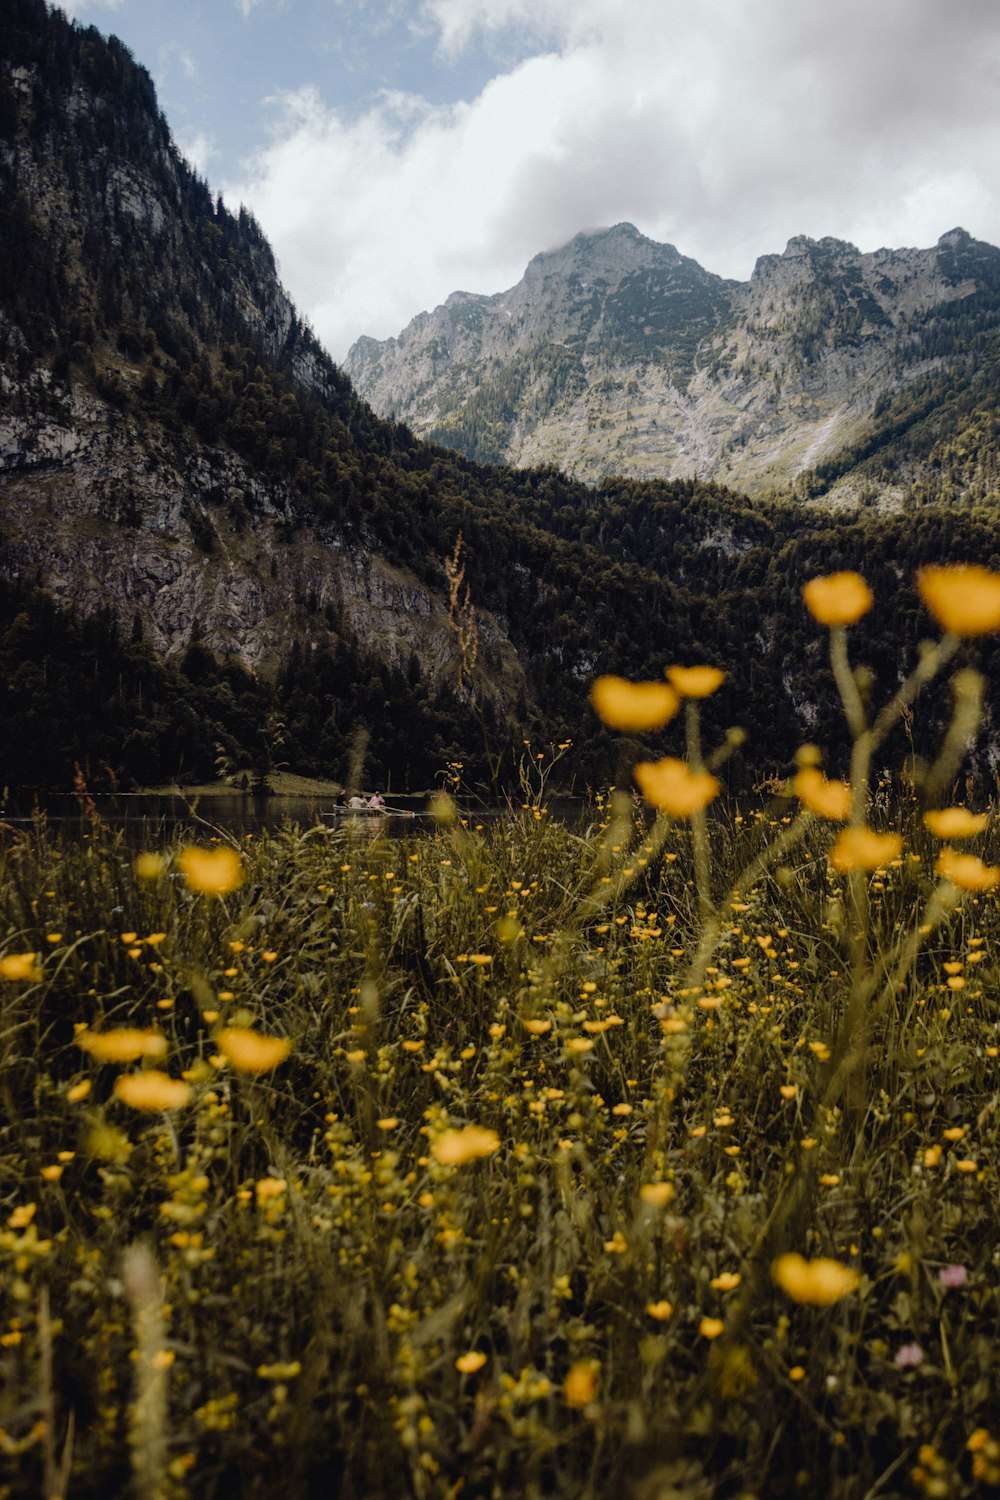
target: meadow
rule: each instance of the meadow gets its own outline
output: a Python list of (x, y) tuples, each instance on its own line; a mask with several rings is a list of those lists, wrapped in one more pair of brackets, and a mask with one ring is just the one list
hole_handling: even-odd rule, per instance
[(979, 1496), (1000, 1491), (999, 871), (990, 816), (949, 802), (982, 709), (983, 682), (968, 667), (953, 677), (953, 719), (934, 763), (909, 763), (891, 800), (871, 769), (884, 738), (968, 638), (1000, 627), (1000, 579), (978, 568), (925, 570), (920, 591), (942, 632), (877, 713), (848, 657), (849, 628), (871, 601), (855, 573), (821, 580), (805, 601), (829, 642), (854, 748), (849, 779), (827, 779), (811, 746), (766, 807), (719, 810), (716, 772), (734, 745), (702, 750), (698, 703), (722, 683), (712, 667), (675, 668), (658, 684), (600, 679), (593, 704), (608, 726), (653, 737), (672, 720), (684, 726), (684, 753), (635, 765), (638, 789), (600, 793), (578, 828), (546, 812), (554, 766), (573, 749), (524, 750), (520, 805), (480, 826), (443, 796), (429, 836), (387, 840), (376, 828), (297, 828), (239, 839), (198, 827), (137, 854), (95, 819), (71, 842), (35, 830), (3, 838), (0, 1071), (0, 1496), (11, 1497), (511, 1497)]

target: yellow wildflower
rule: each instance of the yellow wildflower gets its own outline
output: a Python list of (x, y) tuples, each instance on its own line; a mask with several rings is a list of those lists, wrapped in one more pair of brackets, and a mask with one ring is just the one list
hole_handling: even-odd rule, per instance
[(563, 1392), (564, 1399), (567, 1405), (574, 1408), (585, 1408), (593, 1399), (596, 1394), (598, 1386), (599, 1364), (593, 1360), (582, 1360), (574, 1363), (570, 1368), (564, 1381)]
[(474, 1373), (481, 1369), (487, 1362), (487, 1355), (480, 1351), (469, 1351), (456, 1358), (455, 1366), (461, 1373), (468, 1374)]
[(137, 855), (134, 862), (134, 870), (139, 879), (152, 882), (157, 880), (163, 873), (166, 867), (166, 861), (163, 855), (149, 851)]
[(963, 807), (952, 807), (929, 811), (924, 816), (924, 824), (935, 837), (942, 839), (963, 839), (972, 837), (985, 830), (989, 822), (989, 813), (975, 814)]
[(30, 953), (13, 953), (0, 957), (0, 977), (10, 980), (38, 981), (44, 978), (44, 972), (39, 964), (40, 954)]
[(176, 862), (190, 889), (206, 894), (220, 896), (237, 889), (243, 884), (245, 878), (242, 858), (237, 851), (227, 846), (221, 846), (212, 850), (194, 846), (188, 846), (177, 853)]
[(84, 1030), (75, 1037), (76, 1045), (100, 1062), (125, 1063), (136, 1061), (142, 1058), (158, 1058), (164, 1056), (167, 1050), (167, 1041), (164, 1035), (154, 1029), (143, 1029), (126, 1027), (100, 1032)]
[(978, 636), (1000, 630), (1000, 575), (978, 565), (925, 566), (917, 575), (917, 587), (923, 601), (938, 623), (947, 631), (960, 636)]
[(447, 1165), (459, 1165), (491, 1155), (499, 1148), (500, 1142), (498, 1135), (494, 1130), (475, 1125), (470, 1125), (460, 1129), (447, 1129), (438, 1136), (431, 1148), (432, 1154), (438, 1162)]
[(654, 1302), (647, 1303), (646, 1307), (646, 1311), (648, 1315), (658, 1321), (665, 1321), (672, 1315), (673, 1309), (672, 1303), (665, 1299), (661, 1299)]
[(67, 1101), (71, 1103), (80, 1102), (88, 1097), (92, 1088), (92, 1081), (89, 1079), (85, 1079), (67, 1089), (66, 1095)]
[(774, 1280), (793, 1300), (803, 1304), (822, 1306), (831, 1305), (857, 1289), (860, 1277), (858, 1272), (833, 1259), (822, 1257), (809, 1261), (797, 1253), (785, 1253), (772, 1262), (771, 1273)]
[(718, 668), (708, 665), (699, 665), (688, 667), (674, 665), (666, 668), (666, 674), (671, 685), (681, 697), (696, 698), (705, 698), (716, 692), (725, 679), (726, 673)]
[(286, 1178), (277, 1178), (270, 1175), (257, 1180), (255, 1184), (255, 1190), (258, 1200), (262, 1202), (275, 1198), (281, 1197), (287, 1190), (288, 1184)]
[(191, 1089), (188, 1083), (158, 1070), (147, 1070), (120, 1076), (115, 1083), (114, 1092), (121, 1101), (134, 1109), (159, 1112), (181, 1108), (190, 1101)]
[(670, 1202), (674, 1195), (674, 1189), (672, 1184), (668, 1182), (657, 1181), (642, 1184), (639, 1191), (640, 1200), (649, 1207), (660, 1208), (664, 1207)]
[(285, 1060), (292, 1050), (291, 1038), (266, 1035), (250, 1028), (238, 1027), (224, 1027), (219, 1031), (217, 1039), (220, 1051), (231, 1065), (239, 1071), (254, 1074), (259, 1074), (271, 1071)]
[(710, 1286), (715, 1290), (726, 1292), (735, 1289), (740, 1283), (742, 1278), (739, 1272), (722, 1272), (710, 1281)]
[(854, 623), (870, 610), (874, 601), (871, 591), (863, 577), (855, 571), (842, 571), (813, 579), (803, 585), (802, 594), (807, 607), (817, 622), (830, 626), (844, 626)]
[(982, 891), (993, 888), (1000, 879), (1000, 867), (986, 865), (978, 857), (945, 847), (940, 852), (935, 865), (935, 872), (960, 889), (971, 892)]
[(672, 757), (665, 757), (656, 762), (642, 761), (634, 766), (634, 776), (646, 800), (662, 811), (679, 818), (685, 818), (702, 809), (718, 795), (720, 785), (718, 779), (706, 771), (692, 772), (685, 761)]
[(699, 1322), (699, 1333), (707, 1339), (711, 1340), (717, 1338), (723, 1333), (725, 1325), (723, 1320), (705, 1315)]
[(866, 826), (845, 828), (838, 837), (829, 856), (830, 862), (837, 871), (845, 872), (856, 869), (870, 871), (887, 864), (902, 853), (902, 837), (894, 833), (879, 833)]
[(617, 730), (641, 732), (661, 728), (676, 714), (680, 699), (673, 687), (663, 682), (633, 682), (615, 675), (604, 675), (595, 680), (590, 689), (590, 701), (601, 720), (609, 727)]
[(807, 809), (816, 815), (831, 821), (846, 821), (850, 815), (852, 795), (849, 784), (839, 780), (828, 780), (819, 769), (813, 766), (807, 766), (800, 770), (794, 779), (793, 786), (796, 794)]

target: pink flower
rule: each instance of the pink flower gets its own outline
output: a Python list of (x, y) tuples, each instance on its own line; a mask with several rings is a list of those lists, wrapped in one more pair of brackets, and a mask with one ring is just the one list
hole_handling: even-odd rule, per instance
[(922, 1363), (924, 1356), (923, 1350), (919, 1344), (913, 1342), (900, 1347), (895, 1356), (894, 1361), (895, 1366), (901, 1370), (915, 1368)]
[(939, 1282), (947, 1289), (954, 1289), (962, 1287), (966, 1282), (968, 1273), (966, 1267), (960, 1264), (954, 1264), (943, 1267), (939, 1272)]

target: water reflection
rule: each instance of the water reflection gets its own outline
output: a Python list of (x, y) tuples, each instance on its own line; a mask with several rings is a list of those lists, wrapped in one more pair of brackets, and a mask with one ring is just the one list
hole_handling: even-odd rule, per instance
[(94, 812), (103, 824), (122, 832), (132, 841), (160, 828), (167, 836), (178, 828), (219, 829), (237, 835), (277, 829), (293, 824), (303, 828), (318, 824), (333, 828), (345, 826), (396, 832), (413, 831), (426, 822), (427, 798), (399, 799), (399, 811), (377, 815), (349, 814), (337, 809), (335, 797), (319, 795), (265, 795), (235, 792), (196, 798), (167, 794), (95, 794), (84, 804), (76, 795), (48, 795), (36, 805), (20, 803), (14, 798), (3, 812), (3, 821), (15, 828), (29, 829), (40, 815), (52, 830), (71, 836), (91, 830)]
[[(429, 794), (395, 795), (385, 812), (349, 811), (336, 796), (317, 794), (285, 794), (255, 795), (246, 791), (191, 798), (173, 794), (94, 794), (83, 800), (74, 794), (49, 794), (35, 804), (12, 797), (0, 816), (0, 823), (13, 829), (29, 831), (41, 817), (51, 832), (71, 838), (93, 831), (94, 815), (107, 827), (122, 834), (130, 844), (170, 836), (179, 829), (190, 829), (195, 837), (210, 837), (213, 831), (239, 836), (296, 825), (303, 830), (316, 825), (334, 830), (345, 829), (360, 836), (404, 837), (431, 831), (439, 827), (431, 812)], [(471, 828), (512, 811), (507, 805), (458, 811), (460, 816)], [(572, 822), (582, 814), (582, 799), (560, 798), (550, 802), (550, 816)]]

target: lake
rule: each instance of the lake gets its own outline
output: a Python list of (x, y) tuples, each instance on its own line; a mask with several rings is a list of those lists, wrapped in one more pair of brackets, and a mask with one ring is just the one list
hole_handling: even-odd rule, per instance
[[(304, 828), (317, 824), (364, 833), (400, 837), (429, 832), (438, 826), (429, 811), (429, 794), (394, 794), (385, 815), (337, 813), (338, 797), (320, 794), (272, 794), (264, 796), (236, 791), (189, 798), (178, 794), (155, 793), (93, 794), (90, 800), (101, 821), (135, 845), (171, 836), (178, 828), (189, 828), (200, 837), (210, 837), (213, 832), (241, 835), (295, 825)], [(92, 823), (76, 794), (53, 793), (40, 798), (36, 811), (29, 799), (10, 795), (0, 821), (16, 830), (31, 830), (36, 816), (42, 816), (51, 831), (73, 839), (91, 831)], [(583, 798), (552, 798), (549, 803), (550, 816), (574, 822), (584, 810)], [(506, 804), (459, 811), (473, 824), (507, 813)]]
[[(213, 828), (240, 835), (294, 824), (305, 827), (322, 822), (328, 826), (359, 825), (397, 834), (427, 825), (428, 796), (394, 798), (391, 806), (399, 811), (376, 817), (364, 814), (329, 816), (338, 801), (331, 795), (273, 794), (264, 796), (237, 792), (190, 798), (175, 794), (94, 794), (90, 800), (102, 822), (123, 833), (131, 843), (155, 835), (159, 829), (167, 836), (179, 827), (191, 827), (208, 835)], [(90, 830), (91, 819), (73, 794), (48, 794), (39, 800), (38, 809), (12, 796), (2, 814), (2, 821), (16, 829), (31, 829), (39, 810), (51, 830), (73, 837)]]

